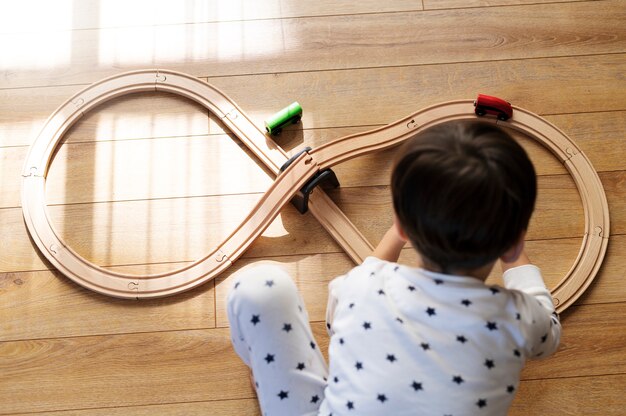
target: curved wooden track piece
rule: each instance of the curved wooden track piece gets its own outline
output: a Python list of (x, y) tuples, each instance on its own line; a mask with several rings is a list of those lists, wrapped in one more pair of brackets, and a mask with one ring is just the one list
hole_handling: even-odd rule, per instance
[[(257, 214), (252, 218), (248, 217), (214, 252), (183, 269), (174, 272), (140, 277), (113, 272), (99, 267), (82, 258), (61, 240), (49, 220), (45, 203), (45, 180), (54, 151), (65, 133), (80, 117), (100, 104), (119, 96), (148, 91), (165, 91), (186, 97), (201, 104), (214, 114), (274, 173), (278, 174), (282, 165), (288, 160), (287, 154), (253, 124), (235, 103), (218, 89), (194, 77), (174, 71), (140, 70), (120, 74), (95, 83), (81, 91), (61, 105), (49, 118), (30, 149), (23, 169), (22, 206), (27, 228), (39, 249), (53, 265), (71, 279), (88, 288), (107, 295), (124, 298), (143, 298), (167, 296), (190, 289), (217, 276), (234, 261), (271, 222), (283, 206), (318, 169), (315, 165), (307, 165), (307, 169), (293, 165), (299, 176), (287, 180), (287, 171), (280, 176), (286, 178), (275, 183), (253, 211)], [(326, 194), (320, 188), (309, 199), (309, 209), (355, 262), (360, 262), (374, 249), (371, 245)]]
[[(188, 290), (213, 278), (230, 266), (271, 223), (285, 204), (318, 172), (349, 159), (396, 145), (426, 128), (446, 121), (475, 118), (472, 100), (454, 101), (426, 108), (386, 126), (363, 133), (340, 138), (301, 155), (281, 174), (280, 169), (288, 155), (260, 130), (232, 100), (216, 88), (194, 77), (173, 71), (142, 70), (120, 74), (91, 85), (61, 105), (50, 117), (30, 149), (23, 171), (22, 204), (26, 225), (38, 248), (53, 265), (67, 276), (85, 287), (107, 295), (125, 298), (144, 298), (165, 296)], [(184, 96), (201, 104), (218, 116), (233, 133), (278, 177), (251, 212), (226, 240), (205, 257), (177, 271), (141, 277), (113, 272), (90, 263), (75, 252), (58, 237), (48, 217), (45, 200), (46, 175), (55, 149), (70, 126), (88, 111), (112, 98), (141, 91), (164, 91)], [(573, 178), (581, 195), (585, 217), (585, 232), (581, 249), (573, 267), (552, 291), (559, 312), (569, 306), (583, 293), (597, 273), (607, 248), (609, 232), (608, 204), (599, 177), (584, 154), (562, 131), (533, 113), (515, 107), (514, 117), (505, 123), (488, 117), (483, 120), (516, 129), (536, 139), (547, 147), (562, 161)], [(309, 203), (311, 212), (357, 264), (372, 252), (372, 246), (322, 190), (312, 193)]]

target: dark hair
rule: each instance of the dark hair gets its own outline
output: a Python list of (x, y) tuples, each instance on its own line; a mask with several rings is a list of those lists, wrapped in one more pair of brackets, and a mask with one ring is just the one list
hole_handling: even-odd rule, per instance
[(523, 231), (527, 229), (536, 199), (536, 177), (534, 168), (525, 151), (509, 134), (494, 125), (475, 121), (452, 121), (425, 130), (402, 146), (397, 156), (392, 175), (391, 186), (394, 209), (401, 226), (426, 263), (434, 263), (444, 274), (456, 270), (469, 270), (483, 266), (497, 259), (517, 241)]

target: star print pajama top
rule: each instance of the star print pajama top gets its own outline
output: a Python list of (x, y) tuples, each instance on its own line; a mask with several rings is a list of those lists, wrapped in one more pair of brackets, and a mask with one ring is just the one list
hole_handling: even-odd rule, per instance
[(327, 318), (331, 339), (329, 347), (330, 364), (328, 385), (320, 413), (371, 415), (506, 415), (519, 383), (520, 373), (526, 359), (544, 357), (553, 353), (558, 346), (561, 329), (550, 295), (536, 266), (526, 265), (508, 270), (503, 276), (506, 288), (486, 285), (475, 278), (440, 274), (387, 262), (370, 256), (358, 267), (331, 282)]
[(264, 416), (321, 415), (325, 416), (354, 415), (505, 415), (517, 390), (521, 370), (526, 359), (546, 357), (555, 351), (559, 342), (561, 328), (548, 291), (536, 266), (528, 265), (511, 269), (504, 274), (505, 287), (489, 286), (474, 278), (434, 273), (369, 257), (360, 265), (330, 283), (327, 313), (327, 328), (331, 336), (328, 352), (330, 363), (327, 367), (312, 334), (304, 304), (291, 278), (276, 266), (259, 266), (240, 274), (229, 296), (228, 309), (233, 344), (237, 353), (253, 371), (258, 398)]

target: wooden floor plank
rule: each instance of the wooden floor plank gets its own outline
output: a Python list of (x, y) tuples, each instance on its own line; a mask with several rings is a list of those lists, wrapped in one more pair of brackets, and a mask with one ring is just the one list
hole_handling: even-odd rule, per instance
[(304, 128), (321, 128), (338, 126), (380, 125), (389, 123), (428, 106), (451, 100), (475, 98), (479, 92), (502, 97), (515, 105), (541, 115), (626, 110), (626, 82), (622, 75), (626, 70), (626, 54), (554, 58), (416, 66), (246, 76), (238, 77), (209, 77), (208, 81), (224, 91), (260, 125), (266, 117), (293, 100), (298, 100), (304, 110), (302, 124)]
[[(3, 300), (0, 306), (0, 341), (96, 335), (158, 331), (175, 331), (185, 329), (202, 329), (215, 327), (215, 311), (213, 282), (209, 282), (198, 289), (190, 291), (176, 297), (136, 301), (110, 298), (82, 288), (58, 272), (40, 271), (38, 272), (12, 273), (0, 273), (0, 293)], [(171, 270), (183, 265), (167, 265), (118, 266), (112, 270), (127, 273), (140, 272), (148, 274)]]
[(423, 0), (425, 10), (444, 9), (455, 9), (466, 8), (485, 7), (502, 6), (521, 5), (536, 4), (540, 3), (544, 4), (551, 3), (558, 3), (576, 1), (590, 1), (588, 0)]
[[(284, 209), (280, 217), (235, 265), (213, 282), (178, 296), (145, 302), (121, 301), (89, 292), (50, 269), (29, 240), (19, 206), (20, 174), (26, 151), (48, 116), (64, 101), (93, 81), (130, 69), (164, 67), (204, 77), (231, 96), (260, 127), (268, 116), (296, 99), (304, 107), (303, 123), (287, 127), (275, 141), (288, 151), (383, 125), (432, 104), (487, 93), (542, 115), (566, 132), (585, 152), (599, 173), (609, 200), (612, 233), (604, 263), (590, 288), (562, 317), (564, 332), (561, 350), (549, 360), (528, 363), (511, 414), (621, 415), (624, 409), (626, 270), (626, 153), (624, 142), (626, 102), (626, 12), (621, 1), (504, 0), (356, 2), (325, 0), (301, 3), (290, 0), (191, 2), (135, 1), (0, 0), (0, 240), (0, 414), (115, 415), (173, 414), (260, 415), (246, 369), (230, 347), (224, 301), (236, 271), (262, 260), (282, 264), (295, 278), (310, 312), (314, 334), (326, 355), (328, 342), (324, 322), (328, 281), (354, 266), (311, 215), (299, 216), (291, 206)], [(195, 258), (243, 212), (266, 183), (262, 174), (235, 184), (213, 176), (250, 160), (230, 142), (226, 167), (207, 143), (225, 140), (223, 128), (205, 109), (185, 99), (154, 93), (118, 98), (87, 114), (72, 128), (57, 156), (49, 180), (49, 195), (55, 222), (76, 246), (106, 263), (118, 259), (124, 272), (143, 274), (179, 268), (187, 258)], [(581, 206), (561, 164), (531, 141), (520, 139), (537, 165), (542, 191), (527, 245), (530, 258), (541, 267), (549, 287), (555, 285), (569, 269), (581, 246)], [(360, 158), (335, 168), (343, 187), (332, 195), (375, 243), (390, 223), (387, 184), (392, 151)], [(414, 265), (415, 254), (407, 246), (400, 261)], [(239, 187), (236, 195), (224, 196), (223, 183)], [(500, 282), (497, 269), (488, 282)]]
[[(522, 381), (509, 415), (513, 416), (535, 414), (541, 414), (548, 409), (558, 409), (558, 414), (574, 416), (582, 414), (600, 416), (621, 416), (626, 403), (624, 396), (612, 393), (616, 389), (624, 390), (626, 386), (626, 378), (623, 374), (610, 376), (565, 378)], [(256, 400), (252, 399), (237, 399), (237, 400), (131, 407), (81, 410), (45, 413), (50, 416), (85, 416), (89, 415), (100, 416), (108, 415), (115, 416), (127, 415), (132, 416), (144, 416), (156, 414), (174, 416), (197, 416), (209, 414), (216, 416), (236, 415), (241, 416), (259, 416), (260, 412)], [(26, 416), (26, 414), (17, 414), (13, 416)]]
[[(564, 378), (522, 381), (509, 415), (513, 416), (535, 414), (542, 414), (548, 409), (553, 409), (562, 415), (576, 416), (581, 414), (597, 416), (621, 416), (626, 403), (623, 395), (614, 394), (614, 390), (624, 390), (626, 386), (626, 376), (621, 374), (608, 376)], [(257, 401), (253, 399), (236, 399), (236, 400), (130, 407), (68, 411), (45, 413), (50, 416), (102, 416), (106, 415), (117, 416), (146, 416), (156, 414), (174, 416), (197, 416), (209, 414), (216, 416), (236, 415), (241, 416), (260, 416)], [(13, 416), (26, 416), (26, 414), (17, 414)]]
[(138, 405), (246, 398), (252, 397), (247, 368), (236, 356), (230, 345), (230, 338), (227, 330), (201, 330), (195, 331), (155, 332), (127, 335), (83, 337), (6, 342), (0, 344), (0, 367), (3, 371), (3, 376), (0, 380), (0, 401), (3, 405), (0, 413), (10, 413)]
[(599, 416), (622, 416), (626, 405), (626, 397), (618, 392), (626, 390), (626, 374), (606, 376), (562, 378), (553, 378), (538, 380), (522, 381), (515, 400), (509, 413), (510, 416), (520, 416), (544, 414), (551, 412), (566, 416), (588, 415)]
[[(211, 285), (206, 285), (178, 297), (138, 302), (109, 299), (82, 289), (57, 273), (42, 271), (38, 272), (8, 273), (0, 275), (0, 293), (5, 301), (0, 308), (2, 340), (79, 336), (109, 333), (126, 333), (150, 330), (172, 330), (208, 328), (212, 327)], [(311, 256), (292, 256), (271, 258), (291, 272), (299, 284), (313, 320), (323, 320), (327, 293), (327, 283), (333, 278), (344, 273), (352, 267), (351, 261), (343, 253), (330, 253)], [(625, 301), (626, 285), (623, 278), (626, 265), (617, 253), (626, 252), (626, 237), (618, 236), (609, 247), (610, 253), (604, 266), (590, 290), (590, 294), (582, 299), (586, 303), (596, 303)], [(555, 242), (529, 242), (528, 247), (532, 259), (541, 266), (548, 282), (557, 283), (569, 269), (581, 244), (577, 238), (557, 243), (560, 254), (557, 258), (553, 253)], [(216, 280), (217, 326), (227, 326), (224, 301), (232, 281), (231, 275), (242, 268), (258, 263), (260, 259), (242, 259)], [(132, 270), (128, 267), (116, 269), (126, 272), (139, 272), (148, 273), (179, 268), (181, 264), (167, 264), (157, 268), (153, 267), (137, 266)], [(411, 250), (407, 249), (401, 259), (409, 264), (415, 263)], [(490, 278), (492, 283), (500, 283), (497, 267)], [(37, 301), (24, 302), (24, 298), (36, 298)], [(92, 323), (88, 327), (83, 324), (86, 320)], [(153, 319), (153, 312), (159, 319)]]
[(30, 145), (38, 135), (45, 122), (55, 109), (85, 86), (85, 85), (67, 86), (30, 89), (31, 88), (20, 89), (0, 90), (0, 146), (19, 146)]
[[(149, 262), (175, 262), (196, 260), (223, 240), (243, 218), (259, 198), (259, 194), (246, 194), (238, 196), (207, 197), (74, 205), (50, 207), (51, 222), (72, 248), (91, 261), (103, 266), (134, 264)], [(582, 236), (582, 212), (577, 191), (568, 184), (568, 176), (540, 177), (539, 200), (528, 238), (536, 240)], [(283, 209), (283, 213), (251, 247), (243, 256), (254, 257), (284, 255), (287, 246), (290, 254), (300, 254), (335, 251), (339, 249), (311, 215), (301, 216), (289, 205)], [(341, 188), (332, 192), (337, 203), (371, 241), (377, 241), (389, 225), (390, 198), (386, 187)], [(21, 208), (0, 209), (0, 224), (8, 237), (0, 241), (4, 255), (0, 260), (0, 271), (9, 272), (47, 269), (32, 244), (23, 222)], [(603, 184), (608, 196), (611, 219), (611, 235), (626, 234), (624, 186), (626, 171), (602, 173)], [(379, 220), (372, 222), (370, 216), (373, 211), (380, 212)]]
[[(108, 266), (143, 263), (190, 261), (200, 259), (224, 241), (246, 217), (260, 198), (262, 194), (242, 194), (230, 196), (134, 201), (114, 203), (86, 204), (49, 207), (49, 215), (61, 238), (80, 255), (97, 264)], [(283, 234), (280, 222), (275, 222), (275, 228), (269, 231), (268, 235), (273, 232)]]
[[(239, 141), (223, 135), (175, 137), (152, 140), (147, 139), (78, 143), (73, 143), (74, 133), (67, 135), (68, 143), (60, 146), (53, 159), (46, 181), (47, 203), (56, 205), (60, 204), (215, 195), (265, 191), (273, 179)], [(343, 187), (371, 185), (385, 185), (388, 181), (391, 163), (395, 149), (388, 150), (343, 163), (335, 168)], [(0, 159), (4, 162), (0, 168), (0, 183), (4, 191), (0, 196), (0, 208), (21, 206), (21, 172), (28, 150), (25, 146), (0, 148)], [(521, 143), (527, 150), (536, 167), (539, 175), (567, 172), (562, 165), (543, 147), (525, 136), (519, 135)]]
[[(228, 416), (232, 415), (243, 416), (261, 416), (257, 400), (251, 398), (249, 399), (238, 399), (214, 401), (155, 405), (150, 405), (130, 407), (121, 407), (98, 409), (74, 410), (68, 410), (56, 412), (46, 412), (45, 416), (151, 416), (155, 415), (168, 416)], [(23, 414), (14, 414), (11, 416), (25, 416), (29, 414), (25, 413)]]
[[(233, 280), (232, 275), (241, 269), (259, 263), (258, 257), (240, 260), (216, 280), (216, 305), (212, 306), (212, 283), (175, 297), (137, 302), (104, 297), (81, 288), (56, 272), (44, 271), (0, 274), (0, 291), (3, 301), (0, 307), (0, 341), (105, 334), (211, 328), (216, 322), (219, 327), (226, 327), (225, 299)], [(328, 282), (351, 268), (353, 264), (343, 252), (313, 255), (273, 257), (269, 259), (287, 269), (296, 280), (303, 295), (312, 320), (319, 321), (324, 319)], [(626, 236), (617, 236), (612, 239), (604, 265), (588, 292), (578, 303), (588, 304), (626, 301), (626, 263), (623, 255), (626, 251)], [(533, 261), (541, 266), (547, 282), (554, 286), (569, 269), (580, 247), (580, 239), (569, 239), (562, 241), (540, 241), (528, 243), (528, 250)], [(147, 274), (180, 268), (181, 264), (127, 266), (114, 269), (122, 272)], [(414, 265), (415, 259), (411, 249), (405, 249), (401, 261)], [(488, 282), (501, 284), (497, 266)], [(557, 247), (559, 256), (553, 255)]]
[(626, 257), (626, 235), (613, 235), (609, 241), (609, 245), (605, 259), (595, 281), (592, 284), (579, 299), (578, 304), (588, 304), (608, 302), (626, 302), (626, 262), (617, 259)]
[[(270, 180), (251, 153), (236, 140), (219, 134), (171, 137), (154, 140), (114, 140), (75, 143), (76, 136), (83, 136), (83, 125), (80, 121), (56, 152), (47, 177), (48, 203), (54, 204), (188, 196), (216, 195), (221, 193), (256, 192), (268, 189)], [(344, 163), (334, 168), (344, 186), (383, 185), (387, 183), (389, 168), (395, 149), (382, 152)], [(29, 149), (24, 146), (0, 148), (0, 184), (4, 192), (0, 195), (0, 208), (21, 206), (21, 171)], [(516, 135), (531, 157), (539, 175), (564, 173), (565, 169), (549, 152), (535, 141), (522, 135)], [(300, 132), (300, 143), (297, 138), (286, 142), (287, 151), (303, 145), (318, 145), (341, 133), (366, 130), (364, 127), (333, 131), (319, 130)], [(619, 167), (619, 155), (626, 152), (617, 146), (607, 162), (603, 155), (607, 146), (620, 139), (609, 137), (583, 147), (590, 158), (603, 162), (603, 168)], [(220, 178), (236, 178), (228, 168), (250, 172), (243, 176), (255, 186), (240, 189), (241, 181), (226, 184), (216, 181)], [(124, 137), (134, 137), (129, 131)], [(166, 129), (159, 129), (159, 133), (166, 133)], [(599, 127), (593, 134), (600, 135)], [(277, 141), (283, 145), (282, 137)]]
[[(452, 64), (272, 75), (254, 75), (243, 77), (213, 77), (209, 81), (228, 94), (260, 127), (266, 118), (292, 101), (298, 100), (304, 108), (302, 127), (306, 134), (317, 134), (319, 129), (347, 126), (371, 126), (387, 124), (425, 107), (448, 100), (473, 98), (480, 92), (503, 97), (516, 105), (539, 114), (559, 114), (592, 111), (596, 114), (559, 116), (553, 121), (568, 134), (576, 134), (577, 143), (582, 138), (592, 143), (604, 143), (619, 153), (624, 121), (623, 113), (596, 113), (600, 111), (625, 110), (626, 86), (621, 74), (626, 70), (624, 55), (595, 57), (561, 58), (461, 64)], [(219, 126), (211, 123), (208, 129), (204, 123), (202, 108), (188, 100), (169, 95), (144, 94), (118, 99), (85, 116), (71, 133), (72, 140), (106, 140), (223, 133)], [(80, 90), (82, 86), (0, 90), (0, 146), (28, 146), (36, 137), (48, 116), (64, 101)], [(602, 131), (606, 123), (607, 136), (589, 137), (585, 131)], [(293, 135), (278, 139), (279, 143), (292, 143), (300, 137)], [(391, 94), (381, 95), (379, 89), (382, 83)], [(609, 160), (622, 161), (620, 153)], [(592, 79), (584, 74), (594, 73)], [(567, 89), (568, 95), (560, 94)]]
[[(626, 68), (623, 56), (564, 58), (472, 64), (448, 64), (420, 67), (391, 68), (313, 73), (210, 78), (210, 82), (229, 94), (261, 127), (264, 119), (293, 100), (298, 100), (304, 107), (302, 127), (306, 138), (323, 134), (329, 139), (341, 136), (323, 133), (318, 129), (348, 126), (376, 126), (386, 124), (420, 109), (446, 100), (473, 98), (479, 92), (501, 96), (522, 107), (539, 114), (544, 114), (578, 143), (585, 142), (605, 145), (614, 148), (616, 156), (606, 155), (613, 163), (623, 160), (617, 140), (623, 139), (624, 118), (622, 112), (597, 113), (599, 111), (624, 110), (625, 96), (621, 75)], [(202, 108), (190, 101), (170, 94), (135, 94), (114, 100), (82, 118), (66, 140), (86, 141), (198, 135), (223, 132), (219, 125), (205, 126)], [(64, 101), (80, 90), (83, 86), (0, 90), (0, 147), (29, 145), (36, 137), (48, 116)], [(276, 139), (286, 148), (293, 148), (302, 137), (288, 128), (284, 137)], [(393, 100), (378, 94), (379, 82), (384, 82), (386, 91), (393, 91)], [(579, 87), (574, 88), (566, 81), (573, 78)], [(565, 88), (570, 92), (567, 96), (557, 93)], [(604, 130), (603, 137), (589, 134)], [(595, 78), (583, 77), (584, 73), (593, 73)], [(361, 94), (368, 94), (368, 100), (359, 99)], [(556, 116), (548, 114), (581, 113)], [(337, 91), (336, 85), (342, 85), (341, 91)], [(351, 133), (369, 129), (364, 127)], [(527, 91), (542, 91), (531, 94)]]
[[(251, 389), (245, 366), (235, 355), (230, 346), (228, 330), (208, 329), (209, 330), (165, 332), (5, 342), (0, 345), (0, 365), (5, 376), (0, 381), (0, 400), (4, 403), (3, 412), (43, 411), (121, 406), (132, 406), (214, 400), (218, 398), (225, 400), (251, 397)], [(540, 376), (553, 378), (596, 375), (600, 376), (624, 374), (626, 366), (622, 352), (626, 334), (624, 310), (619, 303), (580, 307), (586, 311), (565, 317), (563, 321), (566, 331), (562, 349), (550, 360), (538, 361), (528, 365), (522, 376), (523, 380), (535, 379)], [(312, 325), (321, 350), (326, 351), (328, 340), (322, 322)], [(585, 354), (587, 364), (581, 367), (580, 362), (570, 358)], [(184, 385), (185, 389), (171, 389), (172, 385)], [(110, 388), (104, 389), (97, 388), (104, 383)], [(64, 391), (73, 391), (70, 397)], [(221, 360), (213, 359), (217, 353)], [(194, 383), (184, 382), (192, 378)]]
[[(104, 103), (82, 117), (65, 135), (64, 142), (68, 143), (135, 139), (161, 137), (209, 135), (209, 126), (206, 119), (208, 112), (204, 107), (188, 99), (173, 94), (155, 93), (135, 93)], [(0, 146), (28, 146), (34, 141), (49, 116), (65, 101), (83, 89), (86, 85), (29, 89), (0, 90)]]
[[(4, 300), (0, 309), (2, 340), (92, 335), (98, 333), (125, 333), (151, 330), (171, 330), (204, 328), (211, 327), (212, 313), (210, 293), (212, 285), (206, 285), (178, 297), (138, 302), (109, 299), (82, 289), (57, 273), (43, 272), (8, 273), (0, 275), (0, 293)], [(333, 278), (344, 273), (353, 266), (344, 253), (330, 253), (311, 256), (292, 256), (271, 258), (290, 271), (299, 284), (313, 320), (323, 320), (327, 293), (327, 283)], [(604, 266), (589, 290), (589, 294), (581, 299), (585, 303), (594, 303), (626, 301), (626, 284), (624, 279), (626, 268), (623, 254), (626, 250), (626, 236), (613, 237)], [(559, 281), (569, 269), (580, 247), (579, 238), (556, 242), (552, 241), (528, 242), (528, 250), (533, 261), (541, 266), (547, 281), (553, 285)], [(217, 325), (227, 326), (224, 301), (232, 281), (231, 275), (242, 268), (258, 263), (259, 259), (241, 259), (235, 265), (216, 280)], [(116, 268), (125, 272), (151, 273), (179, 268), (181, 264), (166, 264), (158, 268), (142, 266)], [(401, 260), (414, 265), (414, 259), (411, 249), (406, 249)], [(496, 267), (489, 280), (494, 283), (499, 283), (499, 271)], [(150, 310), (161, 317), (153, 320)], [(23, 302), (25, 298), (36, 298), (36, 301)], [(82, 324), (86, 319), (92, 323), (89, 327)], [(559, 256), (554, 255), (555, 245), (558, 249)]]
[[(347, 272), (354, 266), (344, 253), (316, 254), (318, 255), (273, 257), (267, 260), (279, 265), (289, 272), (300, 289), (310, 314), (310, 320), (319, 321), (324, 320), (327, 297), (327, 284), (334, 278)], [(563, 240), (532, 241), (527, 243), (527, 251), (531, 260), (541, 268), (548, 287), (554, 287), (566, 276), (579, 252), (581, 244), (581, 239), (567, 239)], [(605, 263), (592, 285), (593, 295), (583, 299), (584, 303), (622, 302), (626, 301), (626, 283), (624, 278), (626, 274), (626, 260), (617, 253), (626, 253), (626, 236), (618, 236), (612, 242), (610, 255), (606, 258)], [(245, 258), (240, 260), (227, 272), (216, 279), (216, 318), (218, 327), (228, 326), (226, 314), (225, 303), (228, 292), (234, 283), (237, 271), (258, 263), (262, 260)], [(405, 248), (399, 260), (404, 264), (416, 265), (415, 256), (412, 248)], [(500, 268), (496, 265), (487, 282), (502, 285)]]
[[(246, 216), (263, 194), (241, 194), (228, 196), (182, 198), (52, 206), (48, 208), (50, 220), (59, 236), (80, 255), (101, 266), (192, 261), (199, 259), (225, 239)], [(568, 175), (540, 176), (537, 209), (530, 225), (528, 239), (582, 238), (584, 230), (584, 219), (579, 194)], [(336, 248), (335, 244), (310, 214), (303, 218), (291, 205), (287, 205), (278, 219), (273, 222), (263, 236), (250, 247), (245, 256), (254, 257), (327, 252)], [(369, 240), (377, 241), (390, 224), (391, 203), (389, 189), (385, 187), (340, 188), (329, 192), (335, 201)], [(10, 238), (0, 242), (7, 255), (7, 260), (0, 263), (0, 271), (18, 271), (41, 270), (42, 265), (34, 251), (24, 225), (20, 208), (0, 209), (0, 222)], [(609, 208), (617, 213), (613, 218), (612, 234), (624, 234), (626, 218), (619, 214), (624, 204), (621, 189), (626, 171), (603, 173), (605, 187), (609, 193)], [(283, 243), (300, 241), (299, 245), (279, 245)]]
[[(69, 245), (93, 261), (98, 260), (101, 266), (135, 264), (147, 260), (158, 262), (157, 257), (166, 262), (196, 260), (217, 246), (240, 222), (261, 195), (233, 196), (229, 203), (224, 197), (163, 200), (154, 202), (142, 201), (122, 203), (120, 210), (109, 210), (105, 205), (97, 204), (90, 206), (77, 205), (57, 208), (53, 222), (68, 241)], [(281, 215), (246, 252), (246, 256), (258, 256), (284, 253), (287, 247), (297, 247), (299, 252), (311, 253), (319, 249), (324, 252), (341, 250), (311, 215), (302, 216), (289, 204), (283, 209), (289, 214)], [(21, 209), (0, 209), (0, 226), (9, 238), (0, 239), (0, 248), (4, 251), (0, 260), (0, 272), (43, 270), (49, 268), (34, 249), (24, 224)], [(99, 212), (104, 215), (105, 227), (111, 227), (108, 231), (95, 226)], [(92, 232), (98, 234), (107, 241), (104, 246), (97, 242), (97, 237)], [(69, 234), (63, 223), (72, 228), (72, 232), (82, 229), (80, 234)], [(75, 215), (88, 215), (79, 226)], [(153, 219), (161, 218), (161, 230)], [(123, 233), (119, 235), (111, 234), (113, 228)], [(167, 230), (172, 226), (177, 230), (172, 233)], [(77, 241), (80, 235), (84, 241)], [(152, 218), (146, 215), (152, 213)]]
[(160, 92), (135, 93), (107, 101), (81, 117), (69, 130), (64, 136), (63, 143), (71, 144), (85, 142), (111, 141), (135, 139), (196, 136), (206, 135), (210, 134), (209, 125), (207, 118), (209, 112), (205, 107), (191, 100), (175, 94)]
[[(621, 302), (593, 305), (575, 306), (565, 311), (561, 316), (563, 331), (561, 343), (556, 354), (548, 359), (528, 361), (522, 375), (522, 379), (541, 379), (557, 377), (566, 377), (617, 374), (626, 374), (626, 357), (623, 352), (626, 344), (626, 310)], [(586, 356), (582, 362), (574, 357)]]
[(624, 142), (624, 131), (626, 131), (626, 111), (598, 113), (594, 112), (572, 115), (567, 114), (547, 116), (545, 118), (567, 134), (582, 150), (592, 161), (593, 167), (599, 172), (623, 169), (626, 153)]
[[(134, 138), (132, 131), (140, 128), (116, 129), (122, 136), (111, 136), (112, 141), (78, 142), (78, 138), (94, 138), (93, 132), (99, 123), (85, 124), (81, 121), (66, 137), (66, 143), (56, 153), (47, 180), (48, 202), (52, 204), (155, 198), (214, 195), (219, 193), (258, 192), (267, 189), (270, 177), (266, 176), (246, 149), (241, 150), (233, 139), (218, 134), (164, 138), (157, 140), (122, 140), (123, 136)], [(626, 155), (626, 149), (621, 143), (626, 124), (623, 112), (608, 112), (599, 114), (550, 116), (546, 118), (568, 133), (573, 141), (580, 146), (598, 171), (618, 170)], [(337, 174), (343, 187), (370, 185), (385, 185), (389, 177), (389, 169), (395, 148), (346, 162), (333, 168)], [(0, 148), (0, 185), (3, 191), (0, 195), (0, 208), (21, 206), (21, 170), (29, 148), (22, 146)], [(351, 128), (293, 130), (284, 132), (284, 136), (275, 139), (286, 150), (294, 150), (306, 146), (316, 147), (335, 138), (367, 130), (364, 126)], [(553, 156), (534, 140), (518, 135), (519, 141), (526, 149), (534, 163), (539, 175), (564, 173), (565, 169)], [(250, 173), (246, 186), (237, 181), (224, 186), (223, 180), (234, 177), (228, 170), (240, 167)], [(162, 123), (166, 127), (157, 129), (159, 134), (168, 134), (171, 121)], [(167, 159), (167, 163), (158, 159), (159, 155)], [(151, 183), (159, 186), (145, 186)], [(137, 112), (140, 107), (133, 107)]]
[(0, 228), (3, 233), (3, 237), (0, 241), (0, 248), (3, 254), (0, 258), (0, 273), (16, 271), (43, 270), (49, 269), (52, 266), (44, 260), (35, 249), (35, 245), (30, 238), (23, 219), (23, 215), (20, 209), (0, 209)]
[(52, 205), (146, 199), (155, 199), (265, 192), (273, 182), (274, 176), (261, 166), (252, 153), (230, 137), (225, 135), (181, 137), (162, 139), (133, 140), (76, 144), (61, 147), (55, 156), (48, 174), (46, 184), (47, 203)]
[[(299, 2), (295, 0), (246, 0), (235, 2), (228, 0), (217, 0), (199, 3), (193, 0), (185, 0), (174, 3), (164, 0), (135, 0), (129, 3), (121, 0), (83, 0), (79, 2), (69, 2), (65, 0), (23, 0), (17, 3), (10, 0), (0, 0), (0, 8), (5, 11), (4, 19), (0, 21), (0, 33), (30, 33), (43, 30), (82, 30), (98, 28), (103, 29), (163, 25), (192, 24), (216, 22), (304, 17), (422, 10), (422, 4), (413, 0), (397, 0), (385, 3), (375, 0), (365, 0), (357, 2), (346, 2), (339, 0), (322, 0), (314, 2)], [(33, 19), (32, 10), (36, 10), (48, 19)]]
[[(459, 62), (615, 53), (624, 53), (624, 30), (625, 11), (619, 7), (619, 0), (598, 2), (581, 2), (473, 9), (338, 16), (303, 19), (262, 20), (117, 28), (31, 34), (0, 34), (0, 45), (7, 45), (2, 52), (4, 65), (0, 69), (0, 88), (9, 88), (90, 83), (120, 71), (154, 66), (186, 71), (196, 76), (236, 75), (256, 73), (270, 73)], [(463, 31), (458, 30), (457, 21), (463, 21)]]

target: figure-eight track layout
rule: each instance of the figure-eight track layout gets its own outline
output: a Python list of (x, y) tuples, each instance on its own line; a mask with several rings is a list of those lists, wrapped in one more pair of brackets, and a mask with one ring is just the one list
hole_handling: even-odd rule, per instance
[[(22, 201), (23, 213), (28, 230), (39, 249), (58, 270), (84, 287), (110, 296), (135, 299), (167, 296), (188, 290), (212, 279), (231, 265), (267, 227), (279, 213), (282, 207), (309, 186), (332, 166), (359, 156), (394, 146), (427, 128), (447, 121), (475, 118), (473, 100), (452, 101), (425, 108), (386, 126), (366, 132), (340, 138), (312, 150), (308, 148), (291, 158), (255, 125), (230, 98), (209, 84), (186, 74), (163, 70), (139, 70), (116, 75), (89, 86), (61, 105), (49, 118), (30, 149), (23, 171)], [(172, 272), (145, 276), (128, 275), (114, 272), (95, 265), (80, 256), (59, 238), (49, 219), (45, 198), (46, 177), (55, 149), (70, 126), (91, 109), (115, 97), (143, 91), (162, 91), (180, 95), (197, 102), (219, 117), (222, 121), (277, 178), (250, 213), (225, 241), (209, 254), (184, 268)], [(587, 288), (599, 270), (606, 251), (609, 235), (609, 218), (607, 200), (599, 177), (586, 156), (563, 132), (542, 118), (521, 108), (514, 107), (513, 117), (506, 121), (491, 117), (482, 117), (485, 121), (500, 124), (522, 132), (543, 144), (562, 162), (573, 178), (580, 194), (584, 210), (585, 226), (581, 249), (571, 269), (551, 291), (559, 313), (571, 305)], [(373, 251), (372, 246), (332, 201), (322, 189), (317, 189), (308, 200), (308, 209), (354, 261), (358, 264)]]

